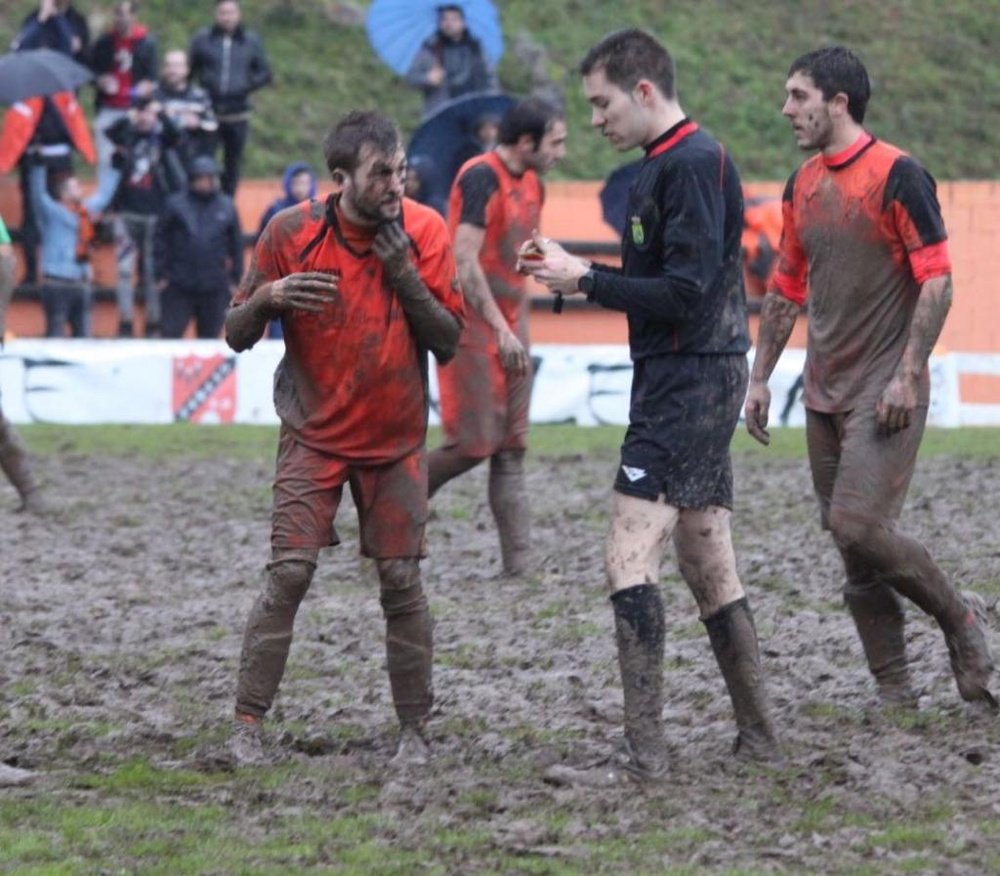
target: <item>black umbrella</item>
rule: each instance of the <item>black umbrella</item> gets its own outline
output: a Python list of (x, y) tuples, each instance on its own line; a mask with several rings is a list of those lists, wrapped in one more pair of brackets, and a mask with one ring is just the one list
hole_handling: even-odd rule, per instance
[(94, 78), (93, 72), (75, 61), (66, 54), (46, 48), (9, 53), (0, 58), (0, 105), (10, 105), (32, 97), (51, 95), (61, 92), (73, 91)]
[(625, 233), (627, 219), (626, 215), (630, 190), (637, 177), (642, 159), (621, 166), (609, 174), (599, 195), (602, 208), (602, 219), (620, 235)]
[(482, 151), (482, 147), (475, 138), (476, 123), (484, 117), (500, 117), (516, 102), (515, 98), (499, 92), (484, 92), (465, 95), (443, 104), (417, 128), (411, 139), (408, 151), (409, 158), (421, 157), (426, 188), (421, 197), (446, 203), (453, 179), (464, 162)]

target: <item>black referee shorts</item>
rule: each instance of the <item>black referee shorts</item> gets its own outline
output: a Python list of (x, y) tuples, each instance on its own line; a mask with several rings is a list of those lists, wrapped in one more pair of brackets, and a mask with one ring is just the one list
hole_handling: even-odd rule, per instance
[(740, 354), (716, 355), (675, 355), (640, 359), (635, 363), (630, 412), (630, 423), (621, 448), (621, 461), (613, 488), (623, 494), (656, 501), (661, 494), (672, 507), (701, 510), (711, 506), (733, 508), (733, 484), (730, 445), (744, 403), (748, 381), (747, 356)]

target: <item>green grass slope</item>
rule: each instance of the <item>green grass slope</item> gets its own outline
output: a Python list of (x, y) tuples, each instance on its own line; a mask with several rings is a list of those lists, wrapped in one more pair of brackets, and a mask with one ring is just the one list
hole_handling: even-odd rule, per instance
[[(798, 53), (832, 42), (843, 42), (858, 51), (868, 64), (875, 88), (867, 123), (876, 134), (916, 154), (939, 179), (994, 178), (1000, 149), (1000, 128), (996, 123), (1000, 90), (1000, 67), (989, 47), (1000, 45), (1000, 20), (994, 0), (954, 0), (948, 5), (932, 0), (755, 0), (498, 0), (508, 44), (525, 34), (548, 50), (550, 78), (566, 93), (571, 135), (568, 157), (558, 175), (570, 178), (599, 178), (624, 160), (588, 128), (589, 114), (580, 92), (576, 66), (587, 47), (605, 32), (634, 24), (652, 29), (676, 55), (682, 103), (688, 112), (725, 142), (747, 179), (783, 179), (800, 160), (780, 111), (787, 65)], [(378, 107), (396, 117), (407, 132), (417, 124), (421, 98), (377, 60), (362, 28), (333, 24), (334, 0), (243, 0), (245, 20), (263, 35), (275, 69), (276, 85), (259, 93), (246, 170), (248, 176), (274, 175), (299, 157), (321, 164), (318, 144), (331, 119), (351, 107)], [(159, 37), (161, 49), (185, 45), (191, 33), (210, 18), (210, 0), (145, 0), (141, 17)], [(509, 50), (499, 66), (502, 85), (514, 93), (531, 87), (526, 68)], [(20, 12), (0, 3), (0, 42), (6, 43)], [(98, 5), (79, 2), (81, 8), (99, 9)]]

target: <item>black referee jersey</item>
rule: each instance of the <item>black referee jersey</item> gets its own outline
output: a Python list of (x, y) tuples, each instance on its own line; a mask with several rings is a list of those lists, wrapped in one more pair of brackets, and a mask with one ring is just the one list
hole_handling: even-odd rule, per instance
[(686, 118), (646, 147), (646, 157), (630, 192), (620, 269), (594, 265), (596, 279), (588, 299), (627, 315), (631, 356), (634, 361), (665, 355), (746, 354), (750, 346), (740, 249), (743, 218), (743, 199), (738, 171), (722, 145)]

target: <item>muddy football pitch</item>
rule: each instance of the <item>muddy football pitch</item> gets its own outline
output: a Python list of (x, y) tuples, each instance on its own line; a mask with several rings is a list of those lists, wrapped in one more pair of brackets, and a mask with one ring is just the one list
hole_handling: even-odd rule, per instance
[[(735, 762), (729, 755), (734, 729), (727, 697), (696, 610), (669, 552), (661, 577), (668, 618), (665, 715), (672, 758), (670, 779), (656, 787), (577, 789), (549, 784), (544, 775), (552, 764), (593, 764), (609, 753), (621, 731), (621, 693), (601, 560), (619, 429), (536, 428), (529, 470), (538, 570), (524, 582), (501, 579), (483, 468), (448, 485), (433, 501), (423, 573), (436, 624), (435, 710), (429, 733), (435, 756), (431, 766), (396, 775), (387, 768), (397, 738), (384, 665), (383, 626), (373, 567), (357, 557), (357, 518), (348, 499), (337, 522), (343, 545), (325, 552), (298, 618), (291, 658), (268, 728), (274, 766), (234, 770), (224, 757), (241, 632), (267, 559), (275, 430), (245, 427), (30, 428), (20, 430), (60, 508), (46, 520), (13, 513), (16, 496), (4, 480), (0, 494), (0, 759), (41, 774), (32, 786), (0, 790), (0, 874), (868, 873), (1000, 873), (1000, 722), (968, 714), (959, 699), (938, 628), (913, 607), (908, 610), (908, 649), (921, 698), (919, 713), (881, 709), (841, 597), (842, 571), (829, 537), (820, 531), (800, 431), (783, 432), (769, 452), (738, 439), (734, 455), (737, 498), (733, 526), (739, 569), (756, 615), (769, 688), (790, 760), (777, 771)], [(984, 595), (990, 608), (990, 645), (1000, 655), (996, 602), (1000, 594), (1000, 432), (967, 430), (928, 436), (901, 525), (924, 542), (955, 583)]]

